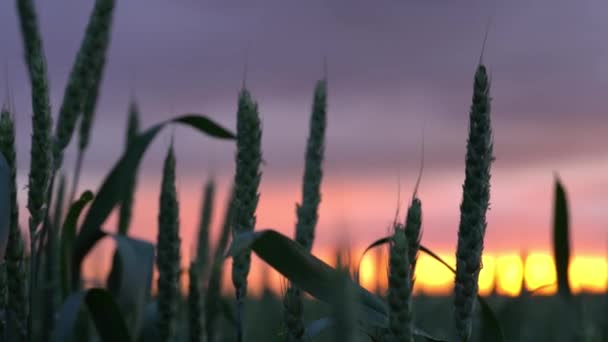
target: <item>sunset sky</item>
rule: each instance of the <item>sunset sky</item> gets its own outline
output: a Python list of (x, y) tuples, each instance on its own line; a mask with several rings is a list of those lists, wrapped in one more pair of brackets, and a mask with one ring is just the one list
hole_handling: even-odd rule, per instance
[[(249, 66), (246, 83), (258, 101), (263, 125), (263, 171), (257, 227), (276, 229), (291, 235), (295, 224), (295, 203), (300, 200), (302, 170), (314, 82), (322, 76), (324, 55), (328, 66), (329, 98), (327, 138), (322, 201), (314, 253), (330, 256), (333, 247), (346, 241), (356, 250), (385, 235), (399, 205), (401, 221), (418, 173), (424, 125), (425, 167), (419, 194), (423, 207), (423, 243), (448, 257), (454, 254), (464, 171), (464, 158), (473, 75), (489, 18), (493, 18), (484, 57), (492, 77), (492, 114), (496, 160), (492, 168), (491, 206), (486, 237), (487, 265), (510, 265), (498, 277), (531, 272), (529, 280), (551, 266), (551, 216), (554, 173), (561, 177), (570, 198), (573, 250), (580, 280), (588, 275), (604, 286), (608, 281), (608, 142), (608, 106), (605, 101), (608, 88), (607, 2), (602, 0), (475, 1), (413, 0), (390, 1), (336, 0), (278, 1), (118, 0), (107, 68), (80, 189), (95, 189), (123, 150), (127, 108), (132, 95), (138, 100), (144, 127), (186, 112), (203, 113), (229, 128), (236, 127), (236, 101), (246, 58)], [(234, 168), (234, 145), (200, 136), (185, 127), (174, 128), (176, 144), (184, 266), (191, 255), (204, 183), (212, 174), (218, 182), (219, 194), (213, 237), (217, 231)], [(49, 71), (53, 113), (57, 113), (66, 81), (94, 1), (55, 0), (37, 2)], [(30, 93), (13, 1), (0, 1), (0, 63), (7, 66), (7, 81), (16, 99), (20, 203), (25, 204), (31, 127)], [(155, 240), (162, 160), (173, 130), (168, 128), (147, 153), (139, 176), (132, 235)], [(529, 263), (543, 266), (536, 272), (523, 269), (518, 255), (524, 252), (538, 256)], [(63, 165), (68, 176), (72, 173), (75, 151), (72, 145)], [(537, 285), (553, 276), (547, 273)], [(24, 223), (28, 212), (20, 209)]]

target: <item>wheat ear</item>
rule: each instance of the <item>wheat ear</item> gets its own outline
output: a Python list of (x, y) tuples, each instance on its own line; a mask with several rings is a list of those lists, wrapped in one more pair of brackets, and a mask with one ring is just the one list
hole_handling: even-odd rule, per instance
[(180, 264), (179, 210), (175, 180), (175, 158), (172, 145), (164, 161), (160, 200), (158, 221), (157, 256), (156, 261), (159, 273), (158, 284), (158, 306), (159, 314), (158, 325), (160, 338), (162, 342), (174, 341), (176, 337), (176, 326), (178, 303), (180, 299), (179, 286)]
[(472, 314), (478, 289), (478, 279), (481, 266), (481, 260), (486, 224), (486, 213), (489, 205), (490, 185), (490, 168), (493, 157), (492, 135), (490, 117), (490, 85), (485, 65), (480, 64), (475, 74), (474, 89), (469, 121), (469, 133), (465, 165), (465, 177), (462, 202), (460, 208), (460, 220), (456, 258), (456, 274), (454, 292), (455, 316), (455, 325), (460, 341), (470, 341), (472, 326)]
[[(247, 89), (243, 88), (239, 95), (237, 118), (237, 144), (235, 185), (234, 212), (232, 226), (233, 236), (246, 232), (254, 231), (256, 220), (255, 214), (259, 198), (258, 189), (261, 177), (260, 166), (262, 158), (261, 149), (261, 126), (257, 106)], [(239, 342), (243, 341), (243, 327), (244, 303), (247, 293), (247, 277), (249, 273), (251, 260), (251, 251), (247, 250), (233, 257), (232, 276), (232, 281), (236, 291), (237, 313), (237, 338)]]

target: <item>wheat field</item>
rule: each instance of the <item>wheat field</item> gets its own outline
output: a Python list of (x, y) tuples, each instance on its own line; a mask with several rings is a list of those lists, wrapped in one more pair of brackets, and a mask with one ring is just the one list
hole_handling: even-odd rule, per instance
[[(19, 20), (24, 59), (30, 87), (31, 107), (32, 133), (15, 130), (16, 109), (7, 95), (0, 117), (0, 341), (337, 341), (608, 341), (608, 294), (573, 291), (568, 274), (572, 259), (568, 186), (555, 176), (551, 238), (556, 282), (530, 290), (525, 287), (515, 296), (503, 296), (494, 291), (481, 297), (479, 283), (488, 221), (486, 215), (492, 199), (492, 166), (495, 159), (492, 118), (492, 72), (481, 57), (471, 74), (470, 107), (456, 109), (468, 113), (468, 134), (461, 139), (465, 153), (457, 236), (454, 240), (454, 263), (446, 262), (426, 244), (424, 229), (425, 199), (416, 191), (407, 199), (405, 212), (397, 214), (385, 236), (377, 236), (361, 254), (353, 257), (347, 246), (335, 249), (335, 262), (332, 266), (313, 253), (315, 238), (325, 233), (317, 228), (322, 200), (327, 127), (332, 85), (327, 68), (314, 85), (302, 175), (301, 198), (297, 205), (293, 234), (287, 236), (275, 228), (260, 227), (256, 220), (265, 163), (261, 141), (266, 129), (260, 120), (263, 113), (244, 75), (237, 99), (236, 128), (223, 127), (211, 116), (188, 113), (142, 128), (137, 99), (126, 105), (125, 146), (97, 189), (82, 190), (79, 183), (95, 122), (94, 118), (111, 40), (112, 27), (119, 3), (114, 0), (96, 0), (64, 89), (60, 107), (51, 108), (49, 74), (39, 18), (34, 0), (14, 0)], [(220, 189), (213, 179), (205, 179), (196, 244), (184, 270), (180, 215), (176, 185), (180, 164), (172, 139), (166, 152), (157, 191), (158, 212), (146, 213), (156, 219), (155, 241), (141, 240), (130, 235), (134, 197), (143, 156), (160, 132), (182, 125), (202, 135), (201, 145), (212, 139), (236, 148), (231, 189)], [(415, 293), (416, 271), (431, 262), (450, 272), (450, 295)], [(376, 249), (387, 253), (386, 265), (372, 270), (385, 273), (387, 284), (372, 291), (361, 285), (359, 260)], [(96, 279), (84, 279), (83, 264), (101, 242), (111, 240), (115, 243), (109, 271)], [(252, 255), (282, 276), (281, 291), (274, 291), (266, 284), (259, 296), (251, 296)], [(32, 137), (27, 190), (17, 188), (17, 134)], [(64, 152), (72, 144), (78, 153), (72, 174), (65, 176)], [(19, 221), (18, 192), (26, 191), (27, 225)], [(211, 216), (221, 217), (218, 240), (211, 240)], [(229, 192), (224, 212), (219, 211), (218, 190)], [(118, 230), (108, 229), (105, 221), (116, 212)], [(555, 287), (554, 295), (541, 295), (545, 286)], [(416, 189), (425, 170), (421, 167)]]

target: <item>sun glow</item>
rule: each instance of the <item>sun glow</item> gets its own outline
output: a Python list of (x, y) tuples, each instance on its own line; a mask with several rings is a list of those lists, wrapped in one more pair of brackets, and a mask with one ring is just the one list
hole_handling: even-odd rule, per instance
[[(552, 257), (549, 253), (535, 252), (529, 254), (524, 258), (517, 254), (500, 254), (496, 255), (487, 253), (483, 258), (483, 266), (479, 276), (479, 294), (488, 295), (495, 291), (498, 295), (517, 296), (522, 290), (523, 285), (527, 291), (534, 291), (534, 295), (549, 295), (555, 293), (556, 274)], [(570, 284), (574, 293), (587, 292), (600, 293), (608, 289), (608, 261), (601, 257), (587, 256), (574, 256), (570, 265)], [(414, 294), (439, 295), (450, 295), (453, 289), (454, 274), (447, 268), (436, 260), (429, 256), (421, 253), (417, 259)], [(387, 265), (388, 257), (385, 251), (381, 253), (370, 252), (361, 261), (361, 266), (359, 278), (362, 286), (372, 292), (385, 292), (387, 288)], [(260, 272), (262, 267), (266, 267), (261, 261), (254, 258), (249, 279), (252, 295), (261, 295), (262, 287), (259, 277), (252, 275)], [(285, 286), (285, 280), (275, 271), (268, 268), (267, 286), (276, 293), (281, 293), (281, 288)], [(230, 272), (225, 271), (224, 276), (224, 288), (228, 294), (232, 292)], [(454, 255), (442, 253), (440, 257), (453, 267), (455, 263)], [(332, 253), (324, 253), (325, 257), (321, 259), (333, 266), (334, 258), (326, 257)], [(230, 267), (229, 261), (225, 266)]]
[[(483, 257), (483, 266), (479, 276), (479, 294), (488, 295), (495, 291), (498, 295), (516, 296), (522, 291), (522, 284), (527, 291), (533, 291), (535, 295), (550, 295), (556, 292), (556, 273), (551, 253), (533, 252), (522, 258), (519, 254), (496, 254), (486, 253)], [(569, 269), (569, 282), (574, 293), (603, 293), (608, 290), (608, 260), (602, 256), (578, 255), (572, 258)], [(449, 269), (430, 256), (420, 253), (417, 260), (414, 289), (414, 294), (439, 295), (450, 295), (453, 289), (454, 275)], [(384, 293), (387, 287), (388, 256), (385, 250), (380, 249), (369, 253), (362, 259), (359, 278), (362, 286), (372, 292)], [(248, 279), (249, 286), (248, 294), (258, 298), (267, 289), (279, 295), (285, 291), (288, 282), (281, 275), (254, 255)], [(88, 258), (83, 269), (84, 279), (103, 279), (109, 268), (112, 253), (101, 253), (107, 248), (96, 248), (96, 256), (101, 257), (108, 257), (107, 263), (100, 264), (97, 258)], [(228, 259), (224, 262), (223, 283), (223, 294), (232, 294), (231, 268), (232, 260)], [(314, 254), (331, 266), (335, 266), (335, 255), (325, 250)], [(454, 268), (455, 260), (454, 254), (440, 253), (439, 257)], [(181, 291), (187, 293), (187, 272), (182, 272)], [(156, 290), (156, 279), (158, 275), (155, 269), (152, 291)], [(358, 260), (353, 257), (351, 262)]]
[(557, 288), (555, 285), (557, 277), (554, 263), (552, 258), (549, 254), (537, 253), (530, 253), (525, 260), (524, 275), (526, 290), (533, 291), (538, 294), (554, 294)]
[(596, 292), (598, 293), (605, 292), (607, 288), (608, 278), (608, 261), (604, 258), (584, 257), (582, 256), (574, 258), (570, 265), (569, 274), (570, 284), (574, 292)]
[(496, 264), (496, 258), (491, 255), (484, 255), (482, 258), (482, 268), (479, 277), (478, 281), (479, 293), (482, 295), (488, 295), (494, 290), (495, 286)]
[[(443, 265), (427, 255), (419, 255), (415, 273), (416, 277), (415, 289), (417, 293), (434, 294), (438, 295), (443, 294), (449, 294), (453, 285), (454, 277), (453, 273)], [(439, 256), (450, 265), (455, 265), (455, 256), (443, 254)]]

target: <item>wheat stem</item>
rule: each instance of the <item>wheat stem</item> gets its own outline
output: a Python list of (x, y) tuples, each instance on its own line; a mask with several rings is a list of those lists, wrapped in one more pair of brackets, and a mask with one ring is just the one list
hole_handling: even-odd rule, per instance
[(200, 279), (197, 264), (196, 262), (191, 262), (189, 270), (189, 282), (188, 305), (189, 329), (189, 338), (191, 342), (203, 342), (207, 341), (207, 336), (205, 330), (205, 323), (203, 305), (202, 301), (203, 297), (201, 292)]
[(337, 258), (337, 273), (334, 280), (332, 289), (334, 293), (331, 305), (331, 311), (334, 322), (333, 332), (334, 342), (350, 341), (353, 342), (357, 341), (357, 324), (358, 318), (356, 314), (357, 310), (355, 305), (356, 297), (354, 289), (348, 270), (348, 266), (343, 263), (341, 255), (343, 253), (338, 253)]
[(27, 310), (28, 306), (26, 264), (25, 258), (24, 243), (18, 220), (19, 219), (17, 195), (16, 163), (15, 134), (15, 129), (12, 115), (9, 111), (8, 107), (4, 107), (1, 112), (0, 117), (0, 152), (5, 158), (10, 169), (11, 175), (10, 202), (11, 200), (10, 227), (6, 254), (8, 295), (8, 308), (10, 313), (14, 318), (16, 328), (15, 337), (18, 341), (24, 341), (26, 337), (26, 332), (25, 328), (28, 314)]
[(58, 249), (58, 239), (60, 235), (60, 229), (66, 183), (65, 176), (61, 175), (59, 183), (55, 203), (53, 223), (46, 228), (45, 265), (45, 283), (44, 287), (45, 297), (45, 308), (43, 336), (44, 340), (50, 339), (52, 330), (54, 329), (55, 318), (55, 314), (60, 302), (59, 286)]
[(207, 336), (207, 341), (215, 341), (216, 321), (220, 311), (221, 287), (221, 282), (223, 273), (224, 253), (230, 238), (231, 225), (234, 209), (234, 189), (231, 189), (227, 205), (221, 232), (215, 250), (211, 267), (207, 291), (205, 301), (205, 313)]

